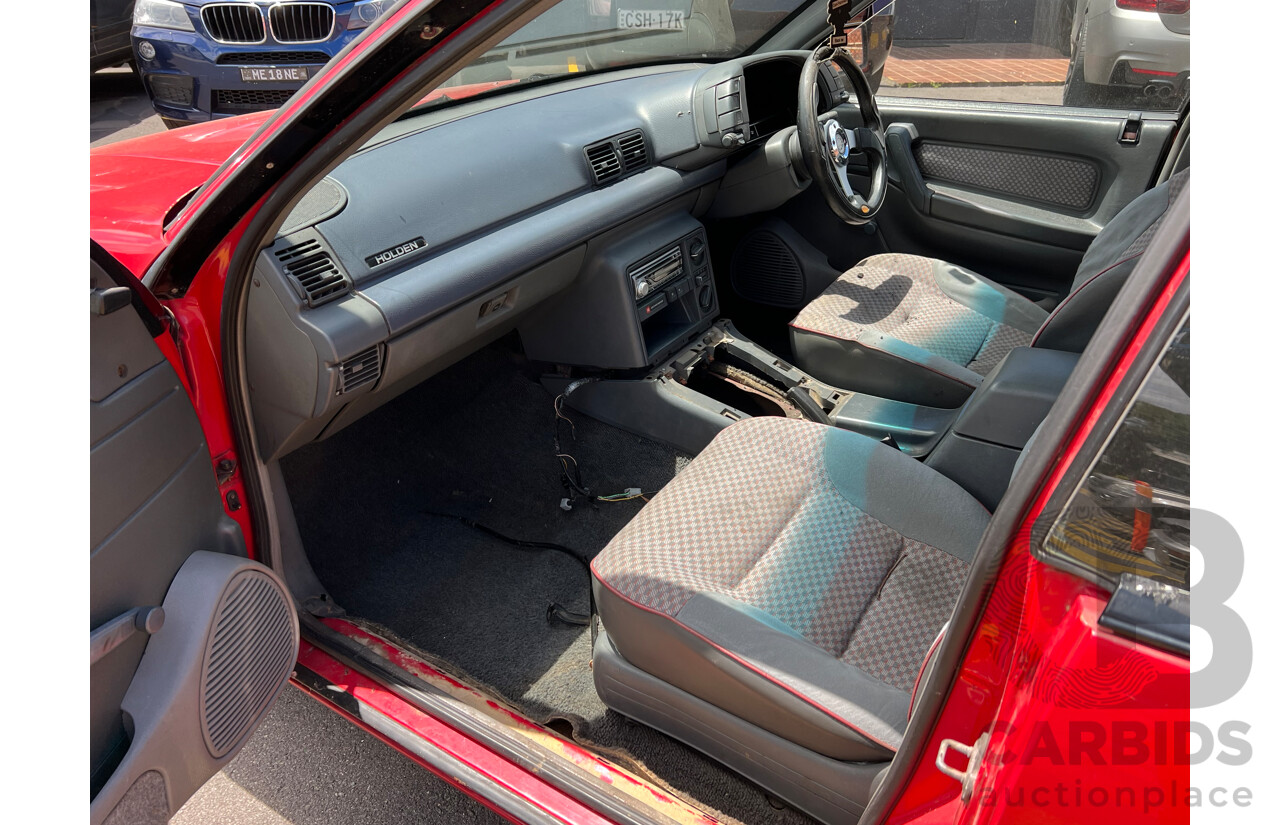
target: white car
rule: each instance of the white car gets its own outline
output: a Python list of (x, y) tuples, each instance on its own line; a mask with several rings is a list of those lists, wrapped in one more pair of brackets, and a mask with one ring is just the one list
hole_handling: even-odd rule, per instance
[(1178, 106), (1189, 91), (1190, 65), (1190, 0), (1078, 0), (1073, 24), (1071, 62), (1064, 90), (1064, 104), (1085, 106), (1109, 103), (1116, 94), (1143, 95), (1152, 104), (1161, 108), (1172, 108)]

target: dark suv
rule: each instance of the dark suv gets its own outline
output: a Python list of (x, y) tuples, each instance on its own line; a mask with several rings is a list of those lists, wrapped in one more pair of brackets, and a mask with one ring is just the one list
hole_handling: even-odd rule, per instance
[(279, 107), (313, 74), (392, 4), (393, 0), (349, 0), (342, 2), (299, 0), (288, 2), (247, 2), (220, 0), (136, 0), (132, 31), (133, 51), (152, 104), (169, 126)]

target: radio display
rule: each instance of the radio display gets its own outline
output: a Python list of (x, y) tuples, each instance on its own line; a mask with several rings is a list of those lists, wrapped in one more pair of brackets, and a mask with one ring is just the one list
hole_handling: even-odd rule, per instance
[(656, 257), (631, 269), (629, 273), (635, 290), (635, 298), (639, 300), (643, 299), (659, 286), (683, 274), (683, 257), (681, 247), (677, 246), (662, 253)]

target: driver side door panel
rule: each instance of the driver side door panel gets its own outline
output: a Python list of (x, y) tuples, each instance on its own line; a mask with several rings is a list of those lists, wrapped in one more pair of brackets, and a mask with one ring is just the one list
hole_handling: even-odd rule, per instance
[[(882, 241), (892, 251), (940, 258), (970, 268), (1034, 299), (1065, 296), (1085, 248), (1108, 221), (1151, 185), (1177, 125), (1172, 113), (1142, 113), (1137, 143), (1121, 140), (1131, 113), (1045, 106), (880, 97), (878, 101), (889, 151), (890, 189), (877, 224)], [(841, 121), (857, 122), (857, 112), (842, 112)]]

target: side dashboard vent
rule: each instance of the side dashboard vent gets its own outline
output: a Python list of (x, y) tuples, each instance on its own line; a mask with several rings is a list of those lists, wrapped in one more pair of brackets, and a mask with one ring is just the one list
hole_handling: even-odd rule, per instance
[(648, 153), (646, 141), (643, 132), (637, 130), (618, 137), (618, 144), (622, 160), (623, 172), (632, 172), (644, 168), (648, 165)]
[(381, 348), (376, 346), (340, 363), (340, 382), (338, 390), (339, 395), (348, 393), (358, 388), (376, 382), (380, 376), (381, 370)]
[(310, 308), (314, 308), (344, 295), (350, 291), (350, 283), (342, 269), (337, 264), (328, 250), (317, 239), (311, 238), (276, 251), (275, 255), (289, 277), (293, 280)]
[(647, 140), (643, 132), (638, 129), (591, 144), (584, 148), (584, 153), (594, 181), (597, 186), (614, 181), (626, 175), (643, 170), (651, 164)]
[(617, 178), (622, 174), (622, 165), (616, 149), (611, 141), (605, 141), (587, 147), (584, 151), (596, 185), (601, 185)]
[(270, 577), (261, 572), (251, 570), (240, 573), (231, 580), (221, 598), (205, 653), (201, 703), (203, 731), (211, 754), (217, 759), (228, 753), (243, 740), (286, 680), (296, 661), (297, 639), (292, 619), (292, 603)]

